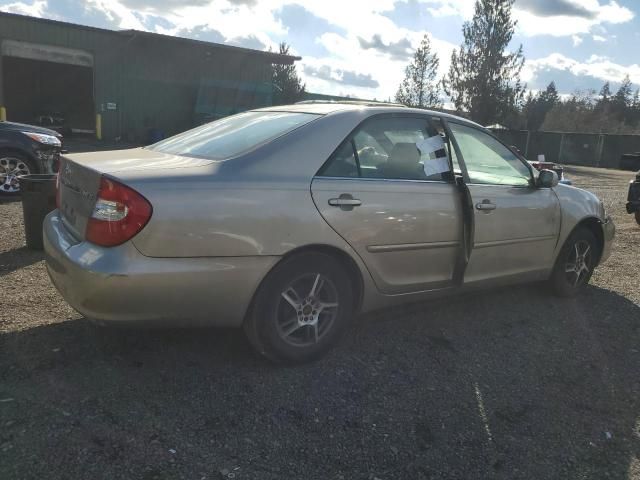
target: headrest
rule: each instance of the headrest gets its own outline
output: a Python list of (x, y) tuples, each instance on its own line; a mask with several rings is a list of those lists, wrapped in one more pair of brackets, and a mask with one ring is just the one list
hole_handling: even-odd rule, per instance
[(420, 154), (415, 143), (396, 143), (390, 153), (388, 161), (389, 164), (411, 166), (416, 167), (420, 159)]

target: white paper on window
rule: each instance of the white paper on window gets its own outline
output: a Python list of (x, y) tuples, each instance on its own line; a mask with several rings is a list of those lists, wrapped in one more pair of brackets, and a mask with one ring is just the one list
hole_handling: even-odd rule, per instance
[(421, 154), (421, 160), (424, 166), (424, 171), (427, 176), (437, 175), (450, 171), (449, 160), (446, 155), (443, 157), (438, 157), (434, 159), (430, 158), (430, 155), (441, 150), (445, 150), (445, 144), (443, 138), (439, 135), (438, 135), (418, 141), (416, 145)]

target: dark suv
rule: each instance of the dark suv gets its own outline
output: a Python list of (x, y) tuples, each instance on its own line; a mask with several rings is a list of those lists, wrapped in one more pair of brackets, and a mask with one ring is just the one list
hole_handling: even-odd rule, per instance
[(62, 135), (55, 131), (35, 126), (4, 121), (0, 123), (0, 195), (13, 194), (19, 192), (18, 176), (33, 173), (56, 173), (62, 146)]
[(638, 224), (640, 224), (640, 170), (637, 174), (635, 181), (631, 181), (628, 193), (628, 201), (626, 205), (627, 211), (630, 214), (635, 214), (635, 218)]

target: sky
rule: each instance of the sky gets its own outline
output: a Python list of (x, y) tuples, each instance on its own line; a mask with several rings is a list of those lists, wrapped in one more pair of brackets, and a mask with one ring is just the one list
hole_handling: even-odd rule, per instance
[[(264, 50), (277, 48), (278, 43), (283, 41), (291, 45), (291, 51), (303, 59), (296, 64), (309, 92), (383, 100), (393, 98), (404, 75), (404, 70), (424, 34), (428, 34), (440, 61), (440, 75), (448, 71), (451, 53), (462, 41), (462, 24), (473, 16), (474, 0), (0, 0), (0, 11), (16, 13), (111, 29), (136, 29)], [(599, 90), (605, 81), (611, 82), (614, 90), (627, 73), (636, 87), (640, 85), (640, 62), (636, 47), (640, 41), (640, 0), (516, 0), (513, 13), (518, 23), (510, 50), (523, 45), (526, 63), (520, 77), (533, 92), (542, 89), (553, 79), (562, 94), (593, 88)]]

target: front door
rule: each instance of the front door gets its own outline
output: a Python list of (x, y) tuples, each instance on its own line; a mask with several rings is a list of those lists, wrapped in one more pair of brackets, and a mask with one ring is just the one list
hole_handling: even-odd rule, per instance
[(449, 122), (449, 127), (458, 146), (466, 171), (466, 182), (474, 209), (474, 231), (473, 246), (465, 274), (465, 284), (501, 277), (529, 275), (548, 270), (553, 266), (553, 254), (558, 239), (561, 217), (559, 201), (551, 188), (535, 188), (531, 168), (500, 142), (486, 132), (472, 126)]
[(339, 147), (312, 182), (312, 193), (315, 204), (327, 223), (352, 246), (367, 266), (379, 290), (387, 295), (423, 291), (451, 286), (462, 248), (462, 207), (459, 192), (455, 184), (443, 148), (443, 142), (429, 118), (424, 116), (393, 116), (383, 115), (367, 120)]

